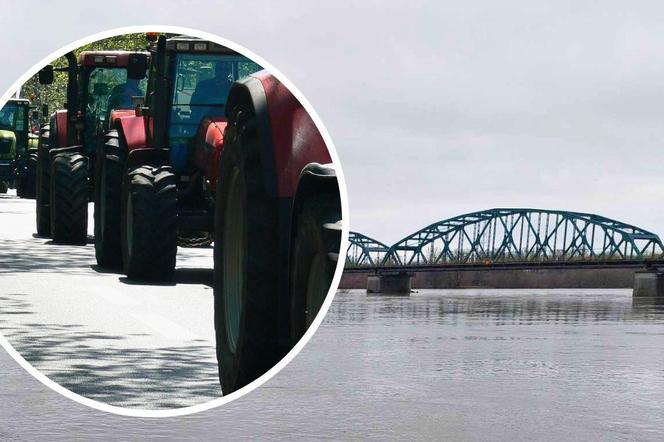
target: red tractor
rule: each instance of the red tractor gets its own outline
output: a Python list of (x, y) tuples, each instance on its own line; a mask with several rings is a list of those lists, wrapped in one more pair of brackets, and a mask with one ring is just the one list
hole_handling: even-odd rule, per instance
[(66, 55), (68, 67), (55, 69), (50, 64), (39, 72), (40, 84), (53, 84), (54, 71), (67, 71), (67, 94), (66, 109), (58, 110), (51, 116), (50, 123), (41, 129), (38, 149), (37, 176), (37, 199), (36, 210), (38, 235), (51, 237), (57, 243), (84, 244), (87, 240), (88, 206), (94, 186), (94, 171), (89, 165), (94, 163), (97, 148), (102, 144), (110, 123), (121, 115), (128, 113), (133, 114), (132, 96), (143, 96), (145, 87), (140, 81), (146, 77), (145, 69), (147, 53), (119, 51), (84, 51), (77, 57), (71, 52)]
[(216, 43), (183, 36), (154, 38), (146, 106), (137, 109), (136, 115), (120, 117), (106, 140), (98, 179), (99, 189), (95, 210), (101, 216), (95, 221), (106, 230), (96, 243), (99, 263), (121, 263), (130, 279), (169, 279), (174, 273), (178, 237), (208, 232), (214, 235), (214, 268), (215, 322), (220, 381), (225, 394), (240, 388), (269, 370), (296, 344), (316, 316), (329, 289), (338, 260), (341, 234), (341, 204), (335, 170), (324, 140), (303, 106), (281, 82), (245, 57)]

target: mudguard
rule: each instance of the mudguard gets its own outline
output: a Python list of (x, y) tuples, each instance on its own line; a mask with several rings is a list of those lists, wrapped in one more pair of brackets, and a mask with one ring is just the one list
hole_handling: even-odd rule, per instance
[(308, 163), (331, 163), (331, 159), (323, 138), (306, 110), (289, 89), (267, 71), (263, 70), (235, 83), (230, 93), (226, 108), (228, 112), (232, 111), (237, 100), (251, 100), (256, 116), (255, 120), (258, 132), (263, 132), (264, 139), (261, 144), (271, 152), (260, 152), (263, 157), (270, 160), (268, 166), (264, 161), (264, 174), (275, 176), (267, 182), (274, 180), (276, 187), (274, 191), (278, 198), (294, 198), (301, 172)]
[(227, 125), (227, 118), (223, 117), (215, 117), (211, 118), (205, 118), (200, 124), (196, 135), (191, 153), (191, 162), (197, 169), (202, 171), (204, 177), (210, 181), (210, 187), (212, 192), (216, 192), (217, 183), (219, 171), (218, 165), (223, 147), (224, 137), (224, 132)]
[(73, 145), (75, 146), (70, 146), (57, 148), (53, 148), (49, 150), (49, 153), (52, 160), (57, 154), (62, 153), (71, 152), (75, 152), (83, 154), (85, 153), (83, 145)]
[(143, 116), (130, 115), (128, 116), (119, 117), (114, 125), (125, 139), (128, 151), (131, 151), (135, 149), (143, 149), (147, 147), (147, 137), (145, 129), (145, 117)]
[(169, 164), (169, 153), (168, 149), (138, 148), (136, 148), (129, 151), (127, 159), (127, 169), (131, 169), (137, 166), (147, 164)]
[(136, 115), (136, 111), (132, 109), (115, 109), (117, 110), (112, 110), (109, 117), (110, 121), (109, 123), (109, 127), (113, 127), (118, 120), (123, 117), (135, 116)]
[[(66, 146), (67, 144), (68, 129), (67, 118), (67, 110), (57, 110), (54, 114), (53, 121), (55, 124), (55, 133), (50, 135), (57, 141), (57, 146)], [(50, 125), (53, 126), (53, 124)]]

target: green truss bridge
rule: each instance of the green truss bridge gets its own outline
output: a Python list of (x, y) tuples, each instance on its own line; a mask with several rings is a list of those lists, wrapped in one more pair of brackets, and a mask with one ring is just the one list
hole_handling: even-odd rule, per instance
[(397, 268), (450, 266), (511, 265), (544, 266), (554, 264), (572, 264), (658, 262), (664, 259), (664, 246), (658, 235), (633, 225), (593, 214), (555, 210), (520, 208), (496, 208), (462, 215), (434, 223), (409, 235), (390, 246), (359, 233), (351, 232), (346, 264), (346, 268)]

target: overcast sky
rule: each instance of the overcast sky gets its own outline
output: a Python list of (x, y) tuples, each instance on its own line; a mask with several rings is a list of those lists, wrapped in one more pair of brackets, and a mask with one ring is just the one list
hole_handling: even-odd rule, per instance
[(592, 212), (628, 222), (664, 235), (664, 5), (659, 2), (512, 2), (408, 1), (387, 6), (382, 2), (334, 2), (326, 7), (314, 6), (315, 2), (278, 2), (144, 1), (93, 2), (89, 0), (63, 3), (22, 1), (4, 7), (0, 22), (4, 38), (0, 40), (4, 61), (0, 76), (0, 89), (6, 90), (21, 74), (46, 55), (83, 36), (117, 27), (148, 24), (180, 25), (211, 32), (239, 43), (270, 61), (296, 85), (319, 113), (335, 142), (347, 180), (351, 212), (351, 228), (390, 243), (430, 223), (467, 212), (495, 207), (537, 207)]

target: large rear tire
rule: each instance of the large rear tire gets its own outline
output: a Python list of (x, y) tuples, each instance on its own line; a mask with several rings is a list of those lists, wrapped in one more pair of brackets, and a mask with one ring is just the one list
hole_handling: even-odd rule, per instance
[(294, 346), (304, 334), (314, 320), (326, 298), (337, 266), (341, 239), (341, 211), (339, 194), (335, 193), (314, 195), (303, 202), (301, 209), (294, 219), (293, 237), (291, 241), (291, 277), (290, 281), (291, 301), (291, 342)]
[(117, 154), (119, 150), (119, 143), (117, 131), (112, 131), (107, 138), (104, 150), (98, 153), (97, 160), (95, 183), (94, 232), (95, 255), (99, 266), (111, 268), (122, 268), (121, 228), (120, 224), (121, 218), (120, 214), (122, 205), (122, 180), (124, 173), (124, 163)]
[(30, 152), (27, 157), (25, 174), (21, 178), (17, 179), (17, 196), (24, 199), (31, 199), (35, 198), (35, 181), (36, 173), (37, 153)]
[(50, 206), (51, 234), (54, 242), (64, 244), (85, 244), (87, 240), (88, 214), (88, 158), (80, 153), (68, 152), (57, 154), (53, 160), (51, 169)]
[(45, 125), (40, 132), (37, 156), (36, 195), (36, 215), (37, 235), (44, 237), (49, 237), (51, 233), (50, 212), (50, 171), (51, 167), (50, 150), (50, 130), (49, 125)]
[(228, 394), (252, 382), (273, 367), (284, 355), (278, 339), (278, 218), (276, 198), (270, 196), (266, 193), (259, 153), (259, 143), (254, 131), (250, 133), (242, 133), (247, 125), (239, 121), (237, 109), (226, 130), (224, 147), (221, 160), (215, 212), (214, 271), (214, 294), (216, 341), (220, 381), (224, 395)]
[(177, 192), (175, 174), (170, 166), (157, 166), (143, 165), (127, 173), (123, 185), (123, 202), (121, 224), (121, 237), (124, 271), (130, 279), (162, 281), (167, 281), (173, 278), (176, 260), (177, 246)]
[(27, 163), (27, 173), (23, 189), (25, 198), (34, 199), (36, 195), (36, 176), (38, 159), (37, 156), (38, 155), (36, 151), (29, 152)]

